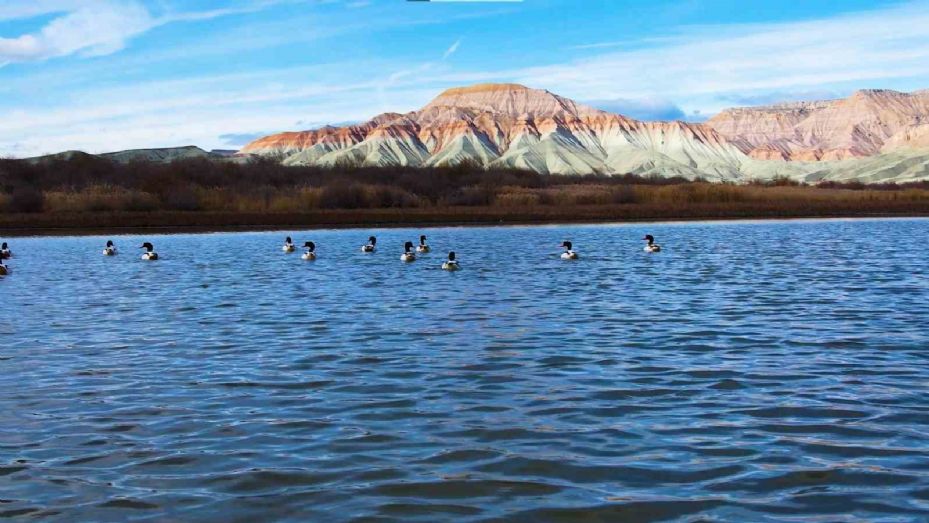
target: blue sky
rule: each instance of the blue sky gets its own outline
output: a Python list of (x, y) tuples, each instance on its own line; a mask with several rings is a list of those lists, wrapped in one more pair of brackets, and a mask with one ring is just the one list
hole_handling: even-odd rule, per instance
[(802, 99), (839, 97), (861, 88), (888, 88), (906, 91), (929, 88), (929, 1), (825, 0), (751, 2), (724, 0), (525, 0), (521, 2), (407, 2), (403, 0), (0, 0), (0, 155), (21, 157), (71, 149), (100, 152), (130, 148), (194, 144), (206, 148), (237, 148), (253, 136), (365, 119), (384, 111), (408, 111), (422, 106), (444, 88), (480, 82), (516, 81), (638, 118), (701, 120), (725, 107)]

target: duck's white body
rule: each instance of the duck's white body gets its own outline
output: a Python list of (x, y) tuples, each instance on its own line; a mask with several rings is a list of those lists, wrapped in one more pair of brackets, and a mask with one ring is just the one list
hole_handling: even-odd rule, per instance
[(561, 254), (561, 259), (566, 260), (577, 260), (579, 257), (577, 253), (571, 250), (570, 250)]
[(450, 271), (456, 271), (460, 269), (460, 267), (457, 261), (452, 261), (448, 260), (444, 262), (443, 261), (442, 268), (443, 270)]
[(406, 262), (412, 262), (416, 260), (416, 255), (412, 252), (405, 252), (400, 257), (401, 261)]
[(158, 255), (157, 253), (152, 251), (153, 252), (148, 252), (144, 253), (141, 257), (142, 260), (153, 261), (158, 260)]
[(420, 244), (422, 245), (417, 246), (417, 252), (422, 253), (427, 253), (431, 250), (429, 246), (425, 244)]
[(4, 250), (0, 250), (0, 256), (4, 259), (8, 259), (12, 257), (12, 251), (9, 249), (2, 249)]
[(284, 244), (282, 247), (282, 251), (287, 252), (294, 252), (296, 248), (294, 244)]
[(316, 255), (315, 252), (313, 252), (307, 251), (303, 253), (301, 257), (303, 260), (312, 261), (316, 259)]
[(106, 256), (113, 256), (117, 254), (117, 250), (116, 247), (107, 247), (103, 250), (103, 254)]
[(367, 253), (371, 253), (375, 252), (376, 249), (374, 245), (373, 245), (368, 244), (361, 247), (361, 252)]
[(655, 242), (655, 237), (649, 234), (644, 236), (643, 240), (647, 241), (647, 244), (644, 248), (644, 252), (656, 253), (661, 251), (661, 247)]

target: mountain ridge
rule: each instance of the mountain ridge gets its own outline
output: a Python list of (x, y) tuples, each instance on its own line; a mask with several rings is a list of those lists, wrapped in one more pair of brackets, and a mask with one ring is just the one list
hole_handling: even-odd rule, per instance
[(361, 124), (341, 128), (272, 135), (247, 144), (240, 153), (283, 157), (283, 163), (290, 165), (390, 165), (433, 166), (452, 165), (468, 160), (489, 168), (497, 166), (523, 168), (546, 174), (611, 173), (632, 170), (639, 174), (673, 175), (691, 178), (702, 177), (722, 181), (738, 179), (737, 169), (732, 167), (741, 151), (705, 125), (680, 122), (643, 122), (597, 109), (543, 90), (533, 89), (517, 84), (480, 84), (445, 90), (420, 110), (404, 114), (386, 113)]
[[(805, 181), (846, 178), (838, 169), (849, 169), (849, 160), (869, 159), (867, 173), (854, 168), (861, 180), (929, 179), (929, 134), (929, 89), (907, 93), (885, 89), (862, 89), (845, 98), (727, 109), (704, 123), (641, 121), (594, 108), (550, 92), (517, 84), (485, 84), (448, 88), (416, 112), (383, 114), (356, 125), (272, 135), (255, 140), (241, 149), (240, 154), (278, 157), (286, 165), (399, 165), (420, 166), (453, 165), (467, 160), (486, 167), (517, 167), (547, 174), (635, 174), (647, 176), (676, 176), (735, 182), (784, 176)], [(902, 154), (908, 161), (897, 161)]]

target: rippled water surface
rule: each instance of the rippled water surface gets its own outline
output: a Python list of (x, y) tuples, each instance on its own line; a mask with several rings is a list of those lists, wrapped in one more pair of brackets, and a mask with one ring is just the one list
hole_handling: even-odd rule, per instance
[[(141, 262), (136, 249), (141, 236), (113, 237), (122, 253), (110, 259), (100, 255), (106, 237), (11, 239), (13, 275), (0, 279), (0, 517), (43, 517), (61, 520), (364, 521), (926, 521), (929, 512), (929, 220), (847, 221), (432, 229), (425, 231), (436, 251), (409, 265), (399, 262), (402, 241), (416, 239), (420, 230), (293, 231), (276, 233), (148, 236), (163, 257), (159, 262)], [(285, 234), (319, 245), (316, 263), (279, 250)], [(452, 274), (437, 269), (449, 248), (458, 251), (464, 270)], [(583, 259), (562, 262), (557, 245), (570, 238)], [(640, 237), (654, 233), (665, 252), (646, 255)], [(374, 256), (358, 252), (370, 232), (378, 234), (380, 249)]]

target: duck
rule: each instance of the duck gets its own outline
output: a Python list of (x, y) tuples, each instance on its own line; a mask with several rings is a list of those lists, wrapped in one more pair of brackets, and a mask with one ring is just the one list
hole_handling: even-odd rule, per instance
[(655, 253), (661, 251), (661, 247), (654, 242), (654, 237), (649, 234), (642, 239), (648, 242), (644, 249), (645, 252)]
[(420, 239), (420, 244), (416, 247), (417, 252), (422, 253), (426, 253), (430, 252), (430, 248), (426, 243), (426, 236), (421, 234)]
[(286, 237), (285, 241), (282, 247), (282, 251), (285, 252), (290, 253), (295, 251), (295, 246), (290, 236)]
[(442, 269), (448, 271), (456, 271), (460, 269), (460, 265), (456, 259), (456, 252), (452, 251), (448, 253), (448, 257), (446, 261), (442, 265)]
[(11, 269), (7, 266), (3, 264), (2, 259), (0, 259), (0, 276), (4, 276), (9, 274), (11, 273)]
[(117, 254), (117, 249), (112, 241), (107, 241), (105, 249), (103, 250), (103, 254), (107, 256), (113, 256)]
[(307, 241), (303, 246), (306, 250), (302, 256), (301, 256), (303, 260), (311, 261), (316, 259), (315, 246), (315, 242)]
[(401, 256), (401, 261), (408, 262), (412, 262), (416, 260), (416, 256), (413, 250), (413, 242), (407, 241), (404, 245), (405, 252)]
[(140, 247), (141, 248), (146, 249), (146, 251), (141, 257), (142, 260), (148, 260), (153, 261), (159, 259), (158, 254), (155, 252), (152, 244), (148, 242), (144, 242)]
[(573, 244), (569, 241), (564, 241), (561, 246), (565, 248), (565, 252), (561, 254), (561, 259), (566, 260), (577, 260), (579, 257), (577, 253), (572, 250)]
[(0, 259), (7, 259), (11, 258), (12, 254), (12, 252), (9, 248), (7, 242), (3, 242), (0, 246)]
[(375, 252), (376, 248), (376, 237), (370, 235), (368, 243), (361, 247), (361, 251), (365, 253), (371, 253)]

